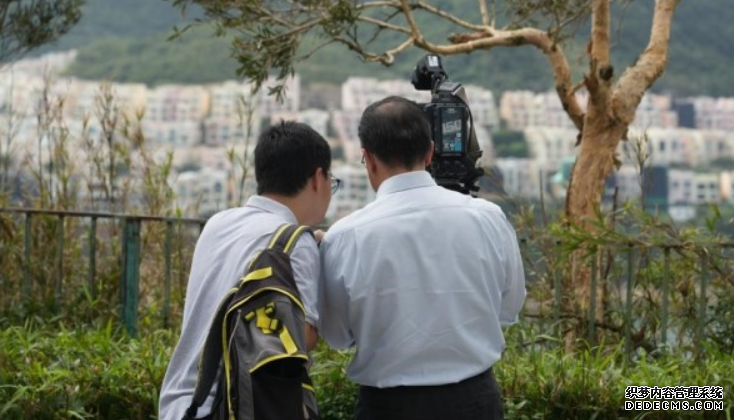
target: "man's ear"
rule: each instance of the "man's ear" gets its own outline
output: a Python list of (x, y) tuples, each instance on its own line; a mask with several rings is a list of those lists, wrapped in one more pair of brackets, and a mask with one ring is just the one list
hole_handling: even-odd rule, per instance
[(377, 160), (375, 156), (375, 155), (365, 150), (364, 149), (365, 162), (365, 166), (368, 170), (370, 172), (375, 173), (377, 170)]
[(425, 160), (425, 167), (427, 167), (431, 164), (433, 155), (434, 154), (435, 146), (433, 141), (431, 141), (429, 146), (429, 150), (427, 152)]
[(321, 185), (325, 185), (319, 182), (319, 178), (326, 178), (326, 174), (322, 167), (318, 167), (314, 173), (314, 174), (309, 180), (310, 185), (313, 191), (318, 192)]

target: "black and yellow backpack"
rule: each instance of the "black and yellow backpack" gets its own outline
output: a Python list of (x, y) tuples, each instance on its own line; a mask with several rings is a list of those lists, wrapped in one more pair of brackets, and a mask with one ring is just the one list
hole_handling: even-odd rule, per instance
[(249, 261), (246, 275), (226, 295), (215, 314), (200, 357), (198, 378), (192, 402), (183, 419), (195, 420), (197, 412), (208, 396), (220, 370), (219, 385), (211, 415), (202, 418), (214, 420), (310, 420), (319, 419), (314, 391), (308, 372), (309, 357), (306, 349), (305, 330), (305, 311), (296, 286), (290, 261), (290, 253), (303, 233), (313, 234), (308, 227), (287, 224), (280, 227), (272, 236), (266, 249), (259, 252)]

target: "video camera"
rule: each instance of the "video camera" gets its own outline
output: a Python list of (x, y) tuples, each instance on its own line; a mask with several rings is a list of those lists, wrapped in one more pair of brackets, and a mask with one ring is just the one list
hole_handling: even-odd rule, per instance
[(474, 184), (484, 173), (483, 168), (476, 168), (476, 162), (482, 154), (477, 141), (471, 112), (468, 106), (464, 89), (460, 83), (451, 82), (443, 68), (441, 58), (436, 55), (428, 54), (420, 60), (412, 74), (411, 81), (416, 90), (432, 90), (432, 102), (419, 104), (430, 122), (435, 147), (432, 162), (427, 169), (439, 186), (466, 194), (475, 193), (480, 188)]

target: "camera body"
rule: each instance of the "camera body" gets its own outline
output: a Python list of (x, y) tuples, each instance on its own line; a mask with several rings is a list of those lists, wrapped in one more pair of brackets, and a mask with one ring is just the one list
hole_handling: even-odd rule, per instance
[(463, 88), (460, 83), (451, 82), (443, 68), (440, 57), (436, 55), (427, 55), (418, 62), (411, 78), (412, 85), (418, 90), (431, 90), (432, 96), (431, 103), (419, 103), (430, 123), (432, 136), (434, 143), (434, 152), (432, 162), (427, 169), (438, 184), (446, 188), (468, 194), (478, 191), (476, 182), (483, 174), (483, 170), (476, 167), (476, 161), (481, 155), (473, 128), (471, 112), (465, 100), (459, 95), (463, 95)]

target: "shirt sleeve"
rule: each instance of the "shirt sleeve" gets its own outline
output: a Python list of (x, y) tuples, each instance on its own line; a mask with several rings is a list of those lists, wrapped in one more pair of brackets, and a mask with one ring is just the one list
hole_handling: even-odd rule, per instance
[(301, 300), (304, 306), (306, 322), (315, 327), (318, 323), (319, 317), (319, 313), (316, 306), (316, 300), (318, 293), (318, 281), (321, 269), (320, 265), (319, 250), (314, 240), (310, 235), (304, 234), (298, 241), (290, 256), (295, 282), (301, 296)]
[(347, 275), (345, 271), (348, 264), (347, 250), (341, 249), (328, 234), (320, 244), (321, 262), (322, 268), (319, 286), (318, 311), (322, 314), (318, 328), (319, 334), (333, 349), (345, 349), (354, 346), (354, 338), (349, 326), (349, 298), (344, 281)]
[(520, 251), (514, 229), (504, 216), (503, 217), (505, 230), (508, 237), (504, 269), (505, 279), (502, 292), (500, 314), (499, 319), (501, 326), (508, 326), (517, 322), (519, 313), (523, 306), (526, 294), (524, 270)]

